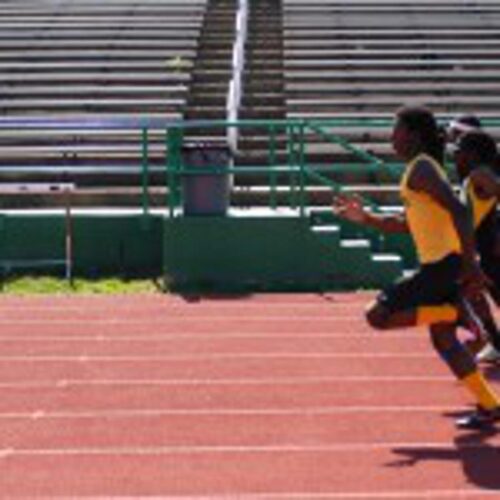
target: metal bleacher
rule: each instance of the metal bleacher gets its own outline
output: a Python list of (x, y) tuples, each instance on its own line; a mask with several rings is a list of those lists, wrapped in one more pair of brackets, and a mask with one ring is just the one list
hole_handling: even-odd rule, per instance
[[(193, 61), (196, 55), (199, 35), (207, 4), (207, 0), (173, 0), (168, 2), (123, 0), (63, 0), (55, 2), (47, 0), (0, 1), (0, 117), (5, 123), (0, 129), (0, 182), (74, 182), (78, 187), (73, 203), (86, 206), (135, 205), (140, 182), (141, 160), (140, 127), (99, 127), (98, 122), (110, 119), (126, 124), (139, 123), (143, 120), (179, 120), (183, 118), (190, 84)], [(152, 131), (149, 155), (152, 164), (163, 165), (165, 156), (163, 131)], [(1, 207), (20, 207), (26, 198), (2, 195)], [(63, 128), (40, 127), (44, 120), (60, 120)], [(29, 200), (30, 205), (47, 205), (46, 197), (40, 196)], [(30, 119), (36, 125), (32, 128), (16, 125)]]
[[(76, 186), (73, 204), (80, 206), (138, 206), (141, 195), (141, 122), (224, 118), (236, 3), (228, 0), (75, 0), (0, 0), (0, 182), (71, 182)], [(241, 118), (278, 119), (387, 118), (387, 126), (348, 127), (343, 123), (323, 127), (327, 133), (338, 135), (357, 148), (385, 160), (394, 160), (389, 138), (391, 117), (400, 104), (425, 103), (443, 120), (463, 112), (473, 112), (484, 119), (500, 117), (500, 1), (489, 0), (254, 0), (251, 4), (243, 101)], [(149, 129), (150, 203), (164, 204), (166, 151), (164, 126)], [(325, 139), (321, 134), (307, 136), (307, 162), (323, 167), (355, 160), (352, 151)], [(236, 177), (234, 202), (243, 205), (267, 203), (268, 174)], [(269, 139), (250, 128), (242, 134), (241, 155), (235, 159), (236, 166), (265, 165)], [(382, 184), (392, 180), (383, 171), (333, 175), (354, 184)], [(0, 208), (51, 204), (41, 193), (28, 199), (11, 194), (0, 196)], [(288, 153), (285, 133), (279, 130), (276, 141), (276, 165), (285, 163)], [(63, 128), (42, 127), (43, 121), (57, 120)], [(500, 125), (487, 128), (500, 140)], [(18, 125), (24, 120), (32, 120), (33, 127)], [(110, 119), (118, 126), (99, 126)], [(316, 190), (325, 194), (325, 185)]]
[[(284, 0), (284, 77), (288, 118), (306, 118), (317, 119), (341, 117), (390, 118), (401, 104), (425, 104), (444, 120), (461, 113), (472, 112), (483, 118), (496, 118), (500, 116), (500, 101), (497, 96), (500, 82), (500, 3), (492, 0), (465, 1), (427, 0), (416, 2), (409, 0)], [(342, 134), (356, 146), (383, 159), (390, 159), (393, 154), (389, 141), (390, 125), (386, 128), (372, 127), (344, 130), (332, 127), (330, 132)], [(316, 162), (349, 161), (350, 153), (325, 143), (318, 138), (313, 149)], [(378, 180), (373, 175), (369, 178), (360, 176), (358, 182)], [(500, 139), (500, 128), (488, 129)]]

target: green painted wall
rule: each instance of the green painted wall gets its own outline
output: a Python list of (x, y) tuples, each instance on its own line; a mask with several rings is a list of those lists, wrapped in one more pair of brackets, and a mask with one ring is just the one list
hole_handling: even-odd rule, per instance
[(7, 215), (0, 215), (0, 257), (2, 260), (7, 259), (35, 259), (40, 257), (52, 259), (61, 257), (64, 250), (64, 232), (63, 217), (57, 216)]
[(224, 217), (188, 218), (165, 219), (164, 234), (164, 275), (167, 281), (177, 287), (212, 288), (241, 288), (275, 290), (302, 289), (351, 289), (383, 286), (397, 277), (401, 271), (401, 263), (390, 262), (374, 263), (371, 258), (373, 252), (368, 248), (340, 248), (339, 232), (314, 234), (307, 219), (284, 217)]
[(75, 219), (74, 228), (75, 260), (75, 271), (78, 273), (99, 275), (103, 273), (108, 274), (159, 274), (161, 270), (162, 252), (162, 217), (151, 217), (144, 219), (140, 216), (82, 216)]
[[(75, 274), (91, 276), (118, 274), (128, 275), (141, 274), (157, 274), (161, 273), (162, 247), (162, 217), (150, 217), (146, 221), (140, 216), (116, 216), (108, 215), (80, 215), (73, 217), (74, 267)], [(5, 214), (0, 217), (0, 260), (18, 260), (55, 259), (64, 257), (65, 218), (61, 215), (27, 214)]]
[[(162, 275), (171, 286), (180, 288), (276, 290), (337, 290), (382, 287), (401, 274), (402, 264), (395, 260), (373, 261), (373, 249), (377, 250), (377, 239), (373, 237), (373, 245), (343, 248), (340, 243), (342, 238), (359, 236), (353, 228), (347, 225), (340, 232), (336, 226), (313, 232), (309, 219), (296, 217), (182, 217), (171, 219), (156, 215), (145, 219), (139, 215), (79, 215), (73, 216), (74, 252), (74, 271), (76, 275), (91, 276), (114, 275)], [(25, 214), (5, 214), (0, 216), (0, 261), (13, 259), (64, 258), (64, 219), (63, 215)]]

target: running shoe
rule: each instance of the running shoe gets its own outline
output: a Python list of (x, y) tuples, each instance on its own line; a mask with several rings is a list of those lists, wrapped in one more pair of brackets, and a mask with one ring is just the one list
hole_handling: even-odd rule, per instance
[(456, 420), (456, 426), (461, 429), (478, 430), (486, 430), (494, 428), (496, 423), (500, 423), (500, 406), (491, 410), (487, 410), (478, 406), (476, 410), (468, 415), (467, 415)]
[(491, 363), (495, 363), (500, 361), (500, 352), (494, 347), (492, 343), (488, 342), (477, 354), (475, 358), (476, 362)]
[(466, 339), (463, 343), (471, 355), (475, 358), (476, 355), (485, 347), (488, 342), (486, 340), (482, 339), (470, 338), (471, 339)]

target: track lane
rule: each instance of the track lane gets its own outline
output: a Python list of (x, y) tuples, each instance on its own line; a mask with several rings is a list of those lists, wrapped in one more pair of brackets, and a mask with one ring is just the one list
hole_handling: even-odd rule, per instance
[(453, 497), (470, 495), (475, 498), (500, 490), (498, 471), (500, 445), (498, 436), (482, 436), (455, 431), (452, 420), (456, 411), (467, 407), (468, 397), (433, 353), (425, 332), (420, 329), (374, 334), (362, 320), (364, 304), (374, 294), (330, 295), (259, 295), (236, 299), (160, 297), (79, 298), (75, 297), (0, 300), (0, 465), (0, 491), (3, 496), (146, 496), (223, 499), (246, 498), (290, 499), (343, 498)]

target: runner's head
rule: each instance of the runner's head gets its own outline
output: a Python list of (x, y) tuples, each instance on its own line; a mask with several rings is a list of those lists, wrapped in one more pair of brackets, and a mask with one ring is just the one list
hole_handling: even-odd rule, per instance
[(392, 135), (392, 141), (393, 147), (397, 155), (407, 162), (419, 154), (423, 153), (427, 154), (439, 162), (442, 162), (444, 153), (444, 138), (442, 133), (432, 112), (424, 107), (403, 106), (396, 113), (395, 122)]
[(454, 159), (458, 175), (461, 181), (468, 177), (471, 171), (479, 167), (486, 167), (490, 168), (494, 171), (498, 171), (498, 152), (495, 140), (488, 134), (481, 130), (472, 130), (462, 134), (458, 140), (456, 146), (454, 153)]

